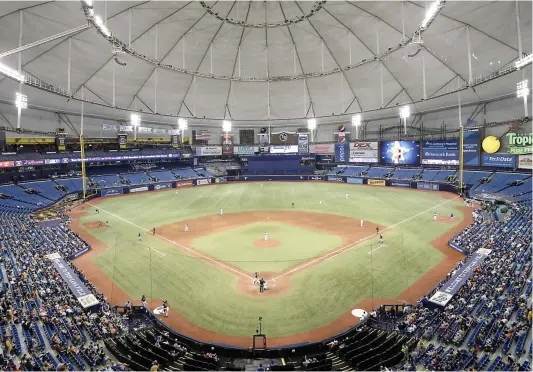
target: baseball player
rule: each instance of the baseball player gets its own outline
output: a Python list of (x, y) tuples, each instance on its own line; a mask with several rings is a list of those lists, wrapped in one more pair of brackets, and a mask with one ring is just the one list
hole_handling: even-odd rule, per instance
[(379, 233), (379, 226), (376, 226), (376, 235), (380, 234)]
[(347, 200), (349, 198), (349, 194), (346, 194), (345, 197)]
[(145, 306), (146, 308), (147, 304), (146, 301), (146, 297), (143, 293), (141, 300), (141, 301), (144, 307)]
[(320, 207), (322, 204), (322, 200), (320, 200), (319, 203)]
[(453, 220), (454, 218), (454, 216), (453, 211), (450, 215), (450, 220)]
[(433, 218), (434, 221), (437, 221), (437, 213), (434, 213)]
[(292, 202), (292, 208), (294, 208), (295, 204), (294, 206), (294, 202)]
[(360, 227), (363, 228), (364, 226), (364, 221), (362, 218), (360, 221)]
[(156, 234), (156, 230), (154, 226), (152, 230), (152, 235), (155, 235)]
[(255, 272), (253, 283), (254, 285), (259, 283), (258, 272)]
[(168, 317), (169, 309), (168, 305), (168, 301), (166, 300), (164, 300), (163, 303), (163, 312), (165, 317)]
[(142, 241), (142, 237), (141, 233), (138, 233), (138, 241)]
[(223, 215), (223, 208), (220, 208), (220, 215)]
[(186, 232), (190, 231), (189, 230), (188, 224), (185, 224), (185, 226), (184, 231)]
[(268, 242), (268, 236), (267, 232), (264, 232), (264, 241), (267, 242)]
[(263, 188), (263, 184), (261, 184), (261, 190)]
[(383, 238), (381, 234), (379, 236), (379, 243), (382, 244), (383, 242)]

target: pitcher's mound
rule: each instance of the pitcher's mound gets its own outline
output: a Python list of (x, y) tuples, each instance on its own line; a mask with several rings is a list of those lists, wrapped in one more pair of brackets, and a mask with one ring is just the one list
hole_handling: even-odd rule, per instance
[(260, 248), (273, 248), (279, 246), (280, 242), (277, 240), (272, 239), (267, 241), (264, 241), (264, 239), (259, 239), (261, 240), (257, 240), (253, 243), (255, 247)]

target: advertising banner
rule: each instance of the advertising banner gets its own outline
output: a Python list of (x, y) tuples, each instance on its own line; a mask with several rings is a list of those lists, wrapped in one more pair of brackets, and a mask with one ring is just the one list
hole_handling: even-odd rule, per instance
[(125, 134), (118, 134), (117, 137), (120, 149), (126, 149), (127, 147), (127, 135)]
[(359, 142), (353, 142), (349, 144), (350, 148), (349, 159), (350, 162), (363, 163), (379, 163), (378, 146), (378, 142), (367, 142), (361, 141)]
[(335, 146), (332, 142), (331, 144), (313, 144), (311, 147), (311, 153), (320, 154), (334, 154), (335, 152)]
[(337, 176), (328, 176), (327, 179), (327, 181), (332, 182), (344, 182), (344, 181), (343, 177)]
[(239, 155), (254, 155), (254, 154), (259, 152), (259, 147), (257, 146), (235, 146), (234, 149), (234, 154)]
[(298, 145), (298, 140), (299, 134), (295, 132), (290, 132), (282, 131), (284, 132), (271, 133), (270, 136), (270, 145)]
[(179, 135), (174, 134), (172, 135), (171, 136), (171, 143), (172, 147), (178, 147), (180, 146), (179, 139)]
[(385, 186), (386, 184), (385, 180), (369, 179), (368, 178), (367, 183), (368, 185), (377, 186)]
[(105, 131), (118, 131), (119, 129), (119, 125), (113, 124), (104, 124), (106, 123), (102, 124), (102, 130)]
[[(131, 160), (144, 159), (151, 159), (174, 158), (181, 158), (183, 155), (179, 153), (174, 153), (170, 154), (165, 154), (143, 155), (128, 155), (118, 156), (96, 157), (86, 157), (86, 162), (107, 161)], [(81, 162), (81, 158), (63, 158), (61, 163), (76, 163)], [(27, 163), (30, 161), (22, 161), (23, 165), (34, 165)]]
[(131, 125), (120, 125), (119, 130), (122, 132), (133, 132), (133, 126)]
[[(533, 155), (519, 155), (518, 158), (518, 168), (523, 169), (533, 169)], [(0, 162), (0, 166), (1, 168), (1, 164)]]
[(506, 137), (506, 142), (502, 147), (503, 150), (508, 152), (511, 154), (515, 154), (519, 155), (526, 154), (531, 154), (533, 151), (533, 133), (507, 133), (505, 137)]
[(353, 178), (349, 177), (348, 179), (347, 177), (347, 183), (352, 184), (363, 184), (363, 179), (359, 178)]
[(491, 252), (489, 249), (479, 248), (461, 268), (457, 270), (453, 276), (449, 279), (429, 301), (444, 307), (468, 280), (473, 275), (474, 271), (484, 260)]
[(152, 133), (152, 128), (148, 127), (144, 127), (140, 126), (138, 128), (138, 133)]
[(148, 191), (148, 186), (140, 186), (142, 187), (137, 187), (131, 188), (129, 189), (129, 193), (134, 193)]
[(13, 167), (14, 167), (15, 164), (14, 161), (2, 161), (4, 162), (0, 162), (0, 168)]
[(281, 154), (298, 153), (299, 149), (299, 145), (271, 145), (270, 148), (270, 153), (273, 154)]
[(338, 144), (344, 144), (349, 142), (349, 132), (336, 132), (335, 134), (334, 132), (335, 138), (335, 143)]
[(193, 182), (191, 181), (184, 181), (180, 182), (176, 182), (176, 183), (175, 187), (178, 188), (184, 187), (188, 187), (193, 185)]
[(161, 184), (157, 184), (154, 186), (154, 190), (159, 190), (172, 188), (172, 183), (159, 183)]
[(381, 164), (398, 165), (418, 165), (419, 161), (420, 145), (418, 141), (382, 141), (380, 151)]
[(203, 185), (207, 185), (212, 183), (212, 179), (208, 178), (209, 179), (203, 179), (193, 180), (193, 184), (197, 186)]
[(418, 182), (417, 185), (417, 189), (424, 190), (426, 190), (439, 191), (439, 184), (426, 183), (422, 182)]
[(123, 188), (107, 188), (109, 189), (104, 189), (100, 190), (100, 193), (102, 197), (108, 196), (117, 195), (123, 194)]
[(349, 144), (347, 143), (336, 143), (335, 146), (335, 161), (338, 162), (349, 162)]
[(300, 133), (298, 136), (298, 153), (302, 154), (306, 154), (309, 153), (309, 138), (308, 134), (306, 134)]
[(391, 182), (391, 186), (398, 187), (404, 187), (408, 188), (410, 187), (410, 183), (409, 182), (393, 181)]
[(516, 168), (516, 156), (509, 154), (492, 154), (482, 153), (482, 166), (491, 167)]
[(429, 165), (459, 165), (459, 140), (427, 140), (422, 142), (422, 164)]
[(474, 129), (470, 130), (465, 130), (463, 138), (463, 161), (464, 165), (471, 165), (478, 166), (479, 164), (480, 130), (478, 129)]
[(197, 146), (196, 149), (196, 156), (221, 156), (222, 154), (222, 146)]
[(308, 180), (311, 181), (323, 181), (324, 179), (324, 177), (320, 176), (308, 176)]
[(54, 267), (69, 288), (72, 293), (83, 307), (86, 308), (99, 304), (99, 302), (96, 298), (84, 284), (79, 277), (73, 270), (64, 260), (59, 254), (56, 253), (45, 256), (52, 261)]

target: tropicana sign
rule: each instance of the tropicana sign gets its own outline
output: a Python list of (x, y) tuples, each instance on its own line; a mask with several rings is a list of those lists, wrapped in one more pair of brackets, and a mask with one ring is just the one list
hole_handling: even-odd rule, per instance
[(506, 134), (508, 142), (508, 149), (509, 153), (514, 154), (529, 154), (533, 152), (533, 133), (508, 133)]

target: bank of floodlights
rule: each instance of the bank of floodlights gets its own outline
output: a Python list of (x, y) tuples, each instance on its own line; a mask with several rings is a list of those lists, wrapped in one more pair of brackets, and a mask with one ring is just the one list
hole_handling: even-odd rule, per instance
[(402, 119), (404, 127), (404, 134), (407, 134), (407, 120), (410, 116), (410, 107), (406, 105), (406, 106), (401, 107), (399, 112), (400, 116), (401, 120)]
[(139, 114), (132, 113), (130, 119), (131, 125), (135, 126), (133, 127), (137, 127), (139, 126), (141, 122), (141, 118)]
[(27, 96), (19, 92), (16, 92), (15, 106), (20, 110), (23, 109), (27, 109), (28, 105), (27, 98)]
[(222, 127), (223, 131), (227, 133), (231, 131), (232, 125), (231, 121), (225, 120), (222, 122)]
[(307, 125), (309, 130), (312, 131), (316, 129), (317, 125), (316, 119), (312, 118), (307, 120)]
[(525, 117), (528, 117), (528, 109), (527, 98), (529, 95), (529, 93), (528, 80), (524, 80), (517, 83), (517, 88), (516, 92), (518, 98), (523, 98), (525, 114)]
[(188, 124), (187, 120), (186, 120), (182, 118), (178, 118), (178, 127), (182, 134), (185, 130), (189, 129), (188, 128)]
[(356, 139), (358, 139), (359, 133), (359, 129), (361, 125), (362, 121), (362, 116), (361, 114), (357, 114), (353, 116), (352, 115), (351, 123), (355, 130)]

